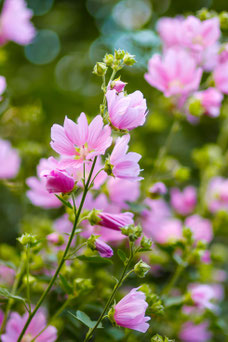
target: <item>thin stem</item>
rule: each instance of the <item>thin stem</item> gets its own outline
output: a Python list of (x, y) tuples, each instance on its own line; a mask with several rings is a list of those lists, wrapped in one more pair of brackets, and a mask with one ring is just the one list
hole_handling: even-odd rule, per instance
[[(20, 280), (25, 268), (25, 260), (22, 256), (18, 270), (18, 271), (16, 274), (15, 278), (12, 288), (11, 292), (13, 296), (14, 294), (15, 296)], [(8, 302), (5, 313), (4, 318), (4, 319), (1, 326), (0, 335), (4, 332), (5, 327), (12, 305), (14, 301), (13, 299), (9, 299)]]
[(34, 309), (29, 316), (27, 320), (17, 341), (17, 342), (21, 342), (22, 339), (32, 319), (35, 315), (38, 310), (51, 289), (61, 270), (64, 263), (73, 239), (74, 237), (78, 222), (84, 203), (89, 187), (91, 178), (92, 176), (97, 159), (97, 157), (95, 157), (89, 174), (88, 179), (85, 185), (84, 190), (81, 201), (79, 207), (77, 211), (75, 206), (74, 199), (73, 200), (74, 205), (74, 209), (76, 213), (75, 219), (72, 231), (70, 236), (65, 250), (60, 261), (55, 273), (49, 283), (48, 286), (45, 291), (40, 298)]
[(28, 303), (29, 313), (31, 313), (31, 307), (30, 290), (29, 273), (29, 264), (30, 252), (30, 248), (28, 245), (26, 248), (26, 270), (27, 282), (26, 286), (27, 290), (27, 299)]
[(99, 170), (96, 174), (92, 180), (90, 184), (90, 188), (92, 186), (96, 178), (99, 174), (100, 172), (104, 170), (104, 168), (103, 168)]
[(177, 282), (181, 274), (184, 269), (184, 265), (180, 264), (177, 267), (175, 272), (172, 277), (170, 281), (164, 289), (163, 288), (162, 295), (168, 295), (170, 291), (174, 286)]
[[(116, 284), (109, 299), (108, 300), (103, 310), (94, 327), (88, 331), (84, 341), (85, 342), (89, 341), (89, 340), (92, 336), (94, 332), (102, 320), (105, 314), (109, 308), (112, 302), (117, 291), (122, 284), (126, 277), (127, 270), (129, 266), (130, 265), (134, 255), (133, 250), (132, 244), (130, 241), (130, 255), (127, 263), (125, 266), (121, 276), (119, 280)], [(130, 271), (129, 274), (131, 273)]]
[(160, 169), (162, 164), (162, 162), (169, 149), (173, 138), (175, 134), (179, 129), (179, 123), (178, 119), (175, 118), (169, 132), (166, 140), (164, 144), (159, 150), (157, 157), (155, 161), (153, 172), (153, 177), (157, 178), (156, 177), (156, 175), (159, 174)]

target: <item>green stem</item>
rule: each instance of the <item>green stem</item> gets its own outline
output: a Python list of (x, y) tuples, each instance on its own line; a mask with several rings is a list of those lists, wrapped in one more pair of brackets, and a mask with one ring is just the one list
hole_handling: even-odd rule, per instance
[[(121, 276), (119, 280), (116, 284), (109, 299), (108, 300), (103, 310), (94, 327), (88, 331), (84, 341), (85, 342), (89, 341), (89, 340), (92, 336), (94, 332), (102, 320), (105, 314), (109, 308), (112, 302), (117, 291), (122, 284), (126, 277), (127, 270), (130, 265), (134, 255), (133, 250), (132, 243), (130, 243), (130, 255), (127, 263), (125, 266)], [(127, 275), (128, 275), (132, 272), (130, 270)]]
[(168, 295), (170, 291), (174, 286), (178, 280), (181, 274), (184, 269), (184, 265), (180, 264), (177, 267), (175, 272), (172, 277), (170, 281), (164, 289), (163, 288), (162, 295)]
[[(75, 216), (75, 219), (72, 231), (70, 236), (65, 250), (60, 261), (55, 273), (49, 283), (48, 286), (45, 291), (40, 298), (34, 309), (29, 316), (27, 320), (17, 341), (17, 342), (21, 342), (22, 339), (32, 319), (33, 318), (45, 299), (51, 289), (61, 270), (64, 263), (73, 239), (74, 237), (78, 222), (84, 203), (89, 187), (93, 171), (96, 163), (97, 157), (95, 157), (87, 180), (82, 197), (81, 202)], [(76, 211), (75, 204), (74, 206), (74, 210)]]
[(30, 294), (30, 290), (29, 273), (29, 263), (30, 253), (29, 246), (27, 246), (26, 249), (26, 267), (27, 283), (26, 285), (27, 289), (27, 298), (29, 310), (29, 313), (31, 313), (31, 305)]
[[(25, 268), (25, 261), (23, 257), (24, 256), (22, 256), (17, 274), (16, 274), (15, 278), (12, 288), (11, 292), (13, 296), (14, 294), (15, 296), (20, 280)], [(12, 305), (14, 301), (13, 299), (9, 299), (8, 302), (5, 313), (4, 318), (4, 319), (1, 326), (0, 335), (4, 332), (5, 327)]]
[(173, 138), (175, 134), (179, 129), (180, 126), (179, 123), (178, 119), (175, 118), (169, 132), (166, 140), (164, 144), (159, 150), (158, 155), (156, 159), (154, 164), (153, 177), (157, 178), (156, 177), (156, 175), (159, 174), (159, 173), (163, 160), (169, 149)]

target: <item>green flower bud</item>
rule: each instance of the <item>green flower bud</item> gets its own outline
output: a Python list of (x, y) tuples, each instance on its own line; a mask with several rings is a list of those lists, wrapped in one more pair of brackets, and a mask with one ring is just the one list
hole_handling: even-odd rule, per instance
[(183, 230), (183, 236), (189, 246), (190, 245), (193, 243), (193, 234), (190, 228), (186, 227), (184, 227)]
[(221, 29), (226, 30), (228, 29), (228, 12), (226, 11), (224, 11), (219, 14), (220, 25)]
[(144, 278), (149, 271), (150, 270), (150, 266), (141, 260), (134, 266), (134, 271), (137, 276), (141, 278)]
[(175, 169), (174, 175), (175, 179), (180, 182), (183, 182), (188, 180), (190, 176), (190, 169), (186, 167), (179, 167), (176, 171)]
[(200, 99), (198, 99), (194, 97), (192, 97), (189, 101), (188, 107), (189, 109), (190, 114), (194, 116), (199, 117), (203, 115), (204, 111), (204, 109), (201, 103)]
[(124, 58), (125, 56), (125, 51), (120, 49), (116, 50), (115, 49), (115, 54), (114, 55), (117, 60), (120, 60)]
[(211, 16), (211, 15), (207, 8), (203, 8), (197, 12), (197, 16), (200, 20), (204, 21), (202, 20), (206, 20), (212, 17)]
[(98, 76), (104, 76), (106, 74), (107, 68), (106, 64), (102, 62), (97, 62), (95, 66), (94, 65), (93, 73), (97, 75)]
[(95, 244), (97, 237), (98, 236), (92, 235), (91, 235), (87, 241), (87, 247), (94, 251), (95, 249), (96, 251), (96, 242)]
[(162, 337), (159, 335), (158, 334), (154, 335), (151, 339), (151, 342), (164, 342)]
[(17, 239), (23, 246), (27, 246), (32, 247), (36, 245), (38, 241), (37, 240), (36, 236), (33, 235), (28, 233), (26, 233), (21, 236), (22, 237), (17, 238)]
[(131, 66), (135, 64), (136, 63), (135, 56), (128, 53), (126, 53), (123, 59), (124, 64), (128, 66)]
[(150, 251), (151, 249), (152, 244), (152, 240), (147, 238), (144, 236), (143, 236), (141, 241), (140, 244), (141, 248), (144, 248), (142, 249)]
[(104, 63), (108, 66), (112, 66), (114, 60), (114, 56), (111, 54), (106, 54), (103, 60)]
[(125, 235), (129, 237), (130, 241), (134, 242), (135, 241), (140, 237), (142, 233), (142, 229), (141, 226), (137, 225), (139, 226), (130, 225), (126, 227), (123, 227), (121, 230), (123, 235)]
[(30, 274), (27, 280), (27, 276), (26, 274), (23, 278), (23, 284), (26, 285), (27, 285), (27, 281), (30, 285), (36, 282), (36, 278), (31, 275)]

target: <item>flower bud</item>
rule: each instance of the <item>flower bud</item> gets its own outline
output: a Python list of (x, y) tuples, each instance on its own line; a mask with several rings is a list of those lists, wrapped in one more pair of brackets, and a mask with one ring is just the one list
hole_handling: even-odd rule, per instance
[(144, 250), (146, 250), (150, 251), (151, 249), (152, 244), (152, 240), (147, 238), (144, 236), (143, 236), (140, 243), (140, 247)]
[(198, 117), (202, 116), (204, 112), (204, 109), (202, 105), (201, 100), (194, 97), (192, 97), (189, 101), (188, 108), (191, 115)]
[(114, 60), (114, 56), (111, 54), (106, 54), (103, 60), (104, 63), (108, 66), (112, 66)]
[(126, 53), (123, 59), (124, 64), (128, 66), (131, 66), (135, 64), (136, 63), (135, 56), (128, 53)]
[(134, 266), (134, 271), (137, 276), (141, 278), (144, 278), (149, 271), (150, 270), (150, 266), (141, 260)]
[(115, 51), (115, 58), (118, 60), (123, 59), (125, 55), (125, 51), (120, 49), (116, 50)]
[(27, 246), (32, 247), (36, 245), (37, 244), (37, 240), (36, 236), (33, 235), (28, 233), (26, 233), (21, 236), (22, 237), (17, 238), (17, 239), (23, 246)]
[(129, 226), (123, 227), (121, 230), (122, 234), (128, 236), (130, 240), (130, 241), (134, 242), (135, 241), (140, 237), (142, 233), (142, 229), (141, 226), (137, 225), (139, 226), (130, 225)]
[(123, 91), (127, 83), (126, 82), (122, 82), (119, 78), (111, 82), (110, 87), (111, 91), (113, 89), (115, 89), (117, 93), (119, 93)]
[(98, 76), (104, 76), (106, 74), (107, 68), (106, 64), (102, 62), (97, 62), (95, 66), (94, 65), (93, 73), (97, 75)]
[(96, 251), (96, 242), (97, 236), (93, 235), (92, 235), (88, 238), (87, 243), (87, 247), (94, 251), (95, 249)]
[(155, 183), (150, 187), (149, 192), (149, 196), (153, 199), (157, 198), (162, 195), (166, 194), (167, 190), (167, 189), (164, 183), (160, 182), (157, 182)]
[(226, 30), (228, 29), (228, 12), (226, 11), (224, 11), (219, 14), (220, 25), (221, 29)]
[(180, 182), (183, 182), (189, 179), (190, 175), (190, 169), (187, 167), (180, 167), (175, 170), (174, 175), (175, 179)]
[(113, 256), (113, 251), (111, 247), (103, 241), (100, 239), (96, 239), (95, 243), (96, 249), (100, 255), (101, 257), (105, 258), (109, 258)]

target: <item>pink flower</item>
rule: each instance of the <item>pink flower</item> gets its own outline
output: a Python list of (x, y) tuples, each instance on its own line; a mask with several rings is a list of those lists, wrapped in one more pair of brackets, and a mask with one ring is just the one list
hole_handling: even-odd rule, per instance
[(72, 191), (74, 187), (75, 183), (75, 181), (73, 177), (61, 166), (61, 162), (59, 162), (55, 159), (56, 158), (50, 157), (47, 162), (47, 167), (46, 167), (41, 171), (40, 176), (45, 178), (45, 185), (48, 192), (51, 193), (68, 193)]
[(58, 232), (62, 234), (69, 233), (72, 231), (73, 225), (73, 224), (69, 219), (67, 214), (63, 214), (63, 215), (54, 221), (54, 229)]
[(189, 214), (192, 213), (196, 205), (196, 189), (191, 186), (187, 186), (182, 192), (177, 188), (172, 188), (171, 191), (171, 204), (177, 213), (184, 216)]
[(115, 305), (114, 310), (115, 311), (114, 315), (114, 319), (117, 325), (130, 329), (139, 331), (145, 333), (148, 329), (150, 325), (146, 322), (150, 320), (150, 317), (145, 316), (146, 308), (147, 310), (148, 305), (144, 298), (146, 298), (144, 293), (135, 288), (131, 290), (129, 294), (128, 294)]
[(133, 218), (134, 215), (132, 213), (128, 212), (123, 213), (115, 214), (105, 212), (102, 212), (98, 213), (99, 218), (101, 219), (98, 224), (99, 225), (103, 227), (112, 229), (116, 230), (120, 230), (123, 227), (130, 225), (134, 223)]
[(206, 342), (210, 340), (211, 336), (211, 334), (208, 329), (209, 325), (208, 321), (204, 321), (204, 322), (199, 324), (195, 324), (189, 321), (183, 324), (179, 337), (183, 342)]
[(175, 47), (173, 46), (179, 47), (183, 45), (184, 38), (183, 29), (183, 18), (172, 18), (164, 17), (158, 21), (158, 24), (157, 29), (160, 36), (165, 47), (166, 48)]
[(0, 179), (7, 179), (14, 178), (17, 174), (19, 170), (20, 164), (20, 159), (18, 153), (16, 149), (12, 148), (11, 144), (9, 141), (0, 139)]
[(30, 188), (31, 189), (26, 192), (27, 196), (34, 205), (41, 207), (45, 209), (53, 208), (57, 208), (61, 206), (62, 204), (61, 202), (55, 195), (48, 192), (45, 185), (45, 179), (41, 179), (40, 176), (43, 169), (47, 168), (50, 162), (46, 159), (41, 159), (39, 164), (37, 167), (37, 173), (39, 178), (33, 177), (31, 177), (27, 178), (26, 183)]
[(208, 47), (212, 46), (216, 43), (220, 36), (220, 26), (218, 18), (214, 18), (203, 21), (193, 16), (189, 16), (183, 23), (184, 39), (184, 44), (186, 47), (196, 51), (201, 51)]
[(200, 102), (202, 106), (205, 111), (205, 115), (206, 114), (212, 117), (218, 117), (220, 113), (220, 111), (221, 103), (223, 99), (223, 95), (215, 88), (212, 88), (212, 87), (202, 91), (197, 92), (193, 95), (196, 99), (200, 100)]
[(0, 328), (2, 324), (2, 323), (4, 319), (4, 314), (2, 310), (0, 310)]
[(216, 308), (214, 304), (211, 302), (214, 298), (215, 300), (215, 291), (213, 287), (209, 285), (205, 284), (191, 284), (189, 287), (191, 297), (195, 305), (200, 309), (208, 309), (213, 310)]
[(153, 185), (149, 190), (149, 192), (153, 195), (163, 195), (167, 193), (167, 189), (164, 183), (160, 182), (158, 182), (154, 184)]
[[(16, 342), (28, 317), (27, 311), (22, 317), (17, 312), (12, 313), (8, 322), (6, 326), (6, 332), (1, 337), (2, 342), (11, 342), (15, 341)], [(39, 311), (32, 320), (23, 338), (23, 341), (30, 341), (38, 335), (47, 325), (46, 317), (42, 311)], [(55, 342), (57, 339), (57, 329), (53, 326), (48, 326), (45, 331), (40, 334), (36, 339), (36, 342)]]
[(196, 67), (196, 63), (194, 59), (185, 51), (177, 49), (169, 49), (164, 55), (163, 60), (160, 55), (156, 54), (149, 60), (148, 69), (148, 73), (145, 74), (145, 78), (148, 83), (152, 86), (163, 92), (166, 97), (178, 95), (185, 95), (193, 91), (198, 89), (200, 82), (202, 73), (202, 69)]
[(182, 226), (181, 221), (178, 220), (173, 218), (174, 219), (170, 219), (164, 220), (158, 223), (155, 227), (151, 227), (153, 230), (152, 235), (154, 240), (159, 243), (162, 244), (166, 244), (173, 243), (181, 239), (182, 237)]
[(220, 63), (216, 66), (213, 74), (216, 87), (218, 90), (225, 94), (228, 94), (228, 61), (224, 62), (226, 63)]
[(52, 244), (57, 245), (61, 243), (62, 241), (62, 237), (59, 233), (55, 232), (52, 233), (46, 236), (48, 242), (50, 242)]
[(126, 95), (123, 92), (119, 93), (115, 90), (108, 90), (106, 95), (109, 117), (111, 124), (116, 128), (122, 130), (131, 130), (135, 128), (144, 124), (147, 112), (145, 111), (147, 110), (146, 101), (143, 97), (143, 95), (140, 91), (136, 91), (132, 94)]
[(11, 40), (21, 45), (27, 45), (32, 41), (35, 36), (35, 29), (30, 20), (33, 14), (31, 10), (26, 7), (26, 2), (23, 0), (5, 0), (0, 18), (1, 23), (0, 34), (0, 44), (2, 45)]
[(205, 198), (208, 208), (212, 213), (216, 213), (217, 211), (222, 210), (228, 211), (228, 179), (227, 179), (220, 177), (214, 177), (209, 183)]
[(53, 124), (51, 131), (51, 138), (52, 140), (51, 145), (54, 150), (66, 159), (62, 162), (67, 166), (80, 167), (84, 161), (88, 161), (92, 159), (96, 156), (104, 154), (106, 149), (110, 146), (112, 141), (111, 134), (111, 128), (107, 125), (103, 128), (103, 118), (99, 115), (94, 118), (92, 122), (88, 125), (87, 119), (85, 114), (81, 113), (77, 124), (71, 120), (65, 117), (64, 125), (63, 127), (57, 124)]
[(190, 228), (193, 234), (193, 237), (196, 242), (201, 240), (202, 241), (206, 241), (204, 242), (210, 243), (213, 238), (213, 232), (211, 222), (207, 219), (205, 219), (198, 215), (191, 215), (193, 216), (189, 216), (185, 221), (185, 223), (186, 227)]
[(223, 45), (222, 45), (219, 55), (219, 61), (220, 63), (224, 63), (228, 61), (228, 43), (227, 43)]
[(107, 183), (107, 187), (109, 196), (112, 203), (117, 204), (121, 209), (125, 209), (128, 208), (127, 201), (129, 202), (133, 202), (137, 200), (140, 194), (139, 183), (140, 182), (132, 182), (124, 179), (116, 178), (110, 178)]
[(0, 265), (0, 285), (7, 286), (12, 286), (15, 278), (15, 270), (5, 265)]
[(109, 258), (113, 256), (113, 251), (111, 247), (103, 241), (100, 239), (96, 239), (95, 244), (97, 250), (101, 257), (105, 258)]
[(125, 179), (131, 181), (138, 181), (142, 179), (142, 178), (138, 176), (140, 172), (140, 168), (138, 162), (141, 158), (141, 155), (137, 153), (133, 152), (131, 152), (127, 153), (128, 149), (128, 143), (130, 139), (130, 135), (126, 135), (122, 137), (117, 139), (115, 146), (111, 154), (110, 159), (111, 169), (112, 173), (115, 177)]
[(116, 90), (117, 93), (119, 93), (123, 91), (127, 83), (124, 82), (119, 79), (113, 81), (109, 84), (108, 89), (109, 90), (114, 90), (112, 89)]

